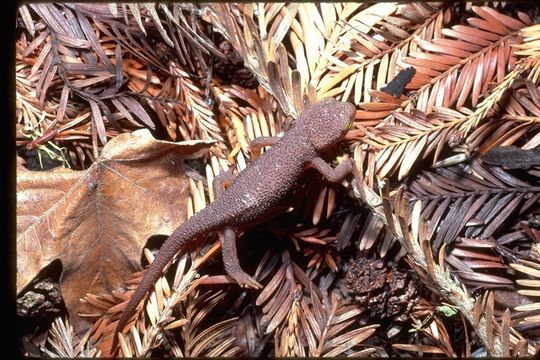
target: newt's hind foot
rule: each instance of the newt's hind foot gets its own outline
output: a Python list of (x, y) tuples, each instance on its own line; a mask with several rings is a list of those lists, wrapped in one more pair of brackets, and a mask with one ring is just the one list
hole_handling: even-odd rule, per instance
[(247, 288), (261, 289), (263, 287), (250, 276), (242, 270), (237, 254), (236, 245), (236, 235), (234, 229), (231, 227), (225, 227), (219, 234), (222, 245), (222, 251), (224, 267), (227, 274), (242, 287)]
[(248, 274), (241, 270), (237, 271), (228, 273), (230, 277), (242, 287), (245, 288), (261, 289), (264, 287), (260, 284)]

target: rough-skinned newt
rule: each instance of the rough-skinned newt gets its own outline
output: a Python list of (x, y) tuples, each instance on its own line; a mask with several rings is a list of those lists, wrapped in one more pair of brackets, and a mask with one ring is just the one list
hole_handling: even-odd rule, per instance
[(261, 288), (259, 284), (240, 267), (236, 249), (236, 229), (251, 224), (267, 214), (293, 189), (297, 179), (306, 167), (312, 167), (319, 171), (329, 182), (339, 182), (351, 171), (352, 164), (349, 158), (333, 168), (319, 156), (338, 142), (350, 128), (355, 115), (355, 107), (350, 103), (338, 101), (334, 99), (325, 99), (302, 112), (296, 120), (295, 126), (282, 137), (267, 137), (255, 139), (254, 143), (258, 146), (273, 145), (270, 149), (256, 159), (232, 180), (226, 190), (220, 191), (214, 202), (191, 217), (174, 231), (162, 246), (155, 259), (145, 272), (139, 286), (132, 296), (121, 316), (114, 334), (113, 352), (118, 342), (117, 333), (122, 330), (142, 300), (162, 274), (162, 270), (177, 253), (185, 254), (188, 243), (201, 236), (211, 232), (218, 232), (222, 245), (222, 255), (226, 273), (242, 287)]

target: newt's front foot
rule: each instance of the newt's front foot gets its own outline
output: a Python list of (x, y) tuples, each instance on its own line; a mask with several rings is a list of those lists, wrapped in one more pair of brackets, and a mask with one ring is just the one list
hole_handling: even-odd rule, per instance
[(246, 273), (241, 270), (237, 271), (230, 273), (229, 272), (229, 276), (242, 287), (245, 288), (261, 289), (264, 287), (260, 284), (254, 279)]

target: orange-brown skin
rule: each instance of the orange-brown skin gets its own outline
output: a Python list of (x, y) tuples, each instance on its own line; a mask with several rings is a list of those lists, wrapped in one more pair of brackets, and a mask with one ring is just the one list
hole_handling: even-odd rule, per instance
[(333, 169), (319, 155), (341, 140), (351, 125), (355, 115), (355, 108), (352, 104), (331, 99), (326, 99), (301, 113), (297, 119), (294, 127), (281, 138), (270, 137), (257, 141), (258, 145), (273, 144), (271, 148), (255, 160), (232, 180), (229, 187), (219, 195), (214, 202), (194, 215), (175, 230), (165, 242), (153, 262), (145, 273), (139, 286), (131, 298), (119, 321), (114, 335), (113, 350), (116, 348), (118, 332), (122, 330), (140, 302), (151, 289), (162, 273), (163, 269), (176, 253), (185, 254), (186, 245), (196, 238), (214, 231), (218, 231), (222, 242), (222, 251), (225, 270), (238, 284), (244, 287), (260, 288), (259, 284), (241, 269), (236, 252), (236, 239), (235, 230), (255, 222), (269, 212), (293, 189), (297, 179), (307, 166), (315, 167), (328, 181), (335, 182), (339, 181), (350, 172), (352, 166), (349, 158)]

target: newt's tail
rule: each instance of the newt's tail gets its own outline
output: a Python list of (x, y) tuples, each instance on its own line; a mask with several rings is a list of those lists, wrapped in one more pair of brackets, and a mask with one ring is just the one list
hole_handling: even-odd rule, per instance
[(162, 274), (162, 271), (168, 263), (174, 256), (177, 252), (181, 257), (186, 251), (187, 245), (194, 239), (206, 233), (217, 230), (222, 224), (216, 223), (210, 207), (203, 209), (189, 219), (175, 230), (165, 242), (152, 263), (145, 272), (139, 286), (133, 294), (121, 316), (117, 326), (113, 335), (112, 354), (118, 345), (118, 334), (125, 326), (127, 322), (135, 311), (138, 305), (144, 298)]

